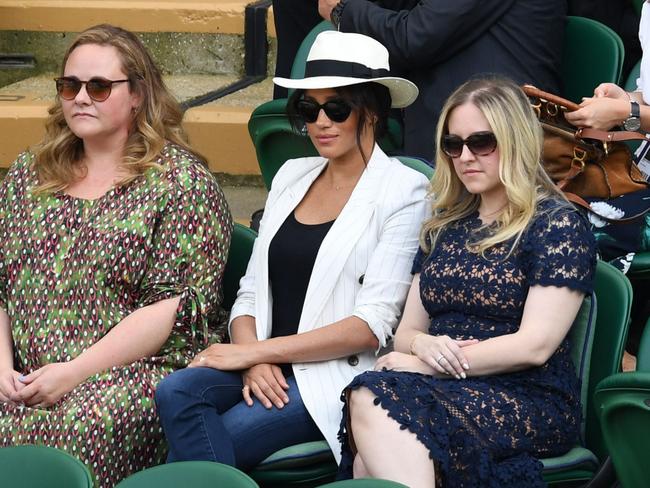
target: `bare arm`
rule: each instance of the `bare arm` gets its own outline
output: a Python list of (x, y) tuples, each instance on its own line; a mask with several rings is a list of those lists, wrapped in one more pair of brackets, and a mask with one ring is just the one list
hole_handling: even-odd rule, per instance
[(567, 334), (580, 308), (584, 294), (567, 288), (534, 286), (530, 288), (525, 304), (521, 325), (516, 333), (493, 338), (465, 347), (464, 351), (471, 365), (468, 374), (476, 376), (517, 371), (544, 364), (557, 349)]
[(105, 335), (102, 339), (71, 361), (85, 378), (112, 367), (129, 364), (144, 357), (151, 356), (158, 352), (167, 339), (173, 327), (177, 309), (180, 301), (180, 297), (173, 297), (136, 310), (126, 317)]
[(128, 364), (147, 356), (155, 354), (165, 342), (173, 326), (180, 298), (175, 297), (160, 301), (132, 312), (112, 329), (100, 340), (77, 357), (69, 362), (48, 364), (24, 377), (21, 381), (27, 386), (11, 398), (16, 402), (22, 402), (31, 406), (48, 406), (57, 402), (60, 398), (91, 376), (112, 367)]
[(234, 344), (213, 344), (196, 358), (190, 366), (205, 366), (225, 370), (233, 370), (246, 369), (259, 364), (274, 364), (321, 361), (342, 357), (362, 351), (376, 349), (380, 343), (366, 322), (355, 316), (352, 316), (308, 332), (253, 342), (254, 322), (250, 320), (240, 321), (240, 316), (230, 325)]
[(0, 402), (4, 402), (13, 403), (12, 397), (18, 393), (24, 386), (19, 381), (20, 373), (14, 369), (13, 358), (13, 345), (11, 327), (11, 320), (5, 310), (0, 307)]
[[(584, 294), (564, 287), (544, 286), (535, 285), (530, 288), (525, 304), (520, 328), (517, 332), (461, 346), (463, 354), (469, 366), (465, 371), (467, 375), (476, 376), (512, 372), (543, 365), (557, 349), (569, 330), (581, 305)], [(419, 358), (434, 368), (439, 362), (435, 360), (443, 354), (447, 359), (441, 363), (451, 363), (453, 359), (432, 336), (411, 333), (413, 348)], [(455, 369), (447, 368), (448, 372), (454, 374)]]
[(321, 328), (304, 333), (258, 341), (256, 333), (254, 316), (246, 315), (235, 317), (231, 324), (231, 344), (214, 344), (197, 356), (190, 366), (210, 367), (229, 370), (246, 369), (243, 373), (244, 388), (242, 393), (244, 399), (249, 406), (253, 404), (252, 394), (268, 409), (273, 405), (281, 409), (290, 399), (285, 391), (289, 388), (278, 364), (326, 360), (340, 357), (368, 349), (376, 349), (379, 343), (377, 338), (365, 322), (357, 317), (349, 317)]
[(4, 309), (0, 308), (0, 371), (8, 370), (9, 369), (13, 370), (14, 367), (13, 362), (13, 345), (10, 318)]

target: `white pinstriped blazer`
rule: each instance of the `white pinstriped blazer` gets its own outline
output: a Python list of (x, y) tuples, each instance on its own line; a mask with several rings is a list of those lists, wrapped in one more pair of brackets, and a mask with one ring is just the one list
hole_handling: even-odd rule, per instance
[[(383, 347), (391, 337), (399, 319), (412, 278), (410, 271), (414, 255), (418, 247), (418, 235), (428, 207), (425, 200), (427, 177), (389, 157), (376, 145), (365, 170), (345, 206), (325, 237), (318, 252), (308, 287), (297, 333), (309, 331), (353, 315), (366, 321)], [(242, 315), (255, 316), (258, 340), (271, 337), (272, 300), (268, 274), (268, 252), (271, 241), (282, 224), (303, 198), (328, 161), (321, 156), (288, 160), (276, 174), (267, 201), (259, 232), (245, 276), (241, 280), (237, 298), (231, 312), (230, 320)], [(354, 376), (373, 367), (375, 360), (374, 352), (366, 351), (352, 356), (325, 361), (293, 364), (293, 369), (303, 402), (328, 442), (336, 458), (340, 461), (340, 444), (337, 438), (341, 417), (340, 393)]]

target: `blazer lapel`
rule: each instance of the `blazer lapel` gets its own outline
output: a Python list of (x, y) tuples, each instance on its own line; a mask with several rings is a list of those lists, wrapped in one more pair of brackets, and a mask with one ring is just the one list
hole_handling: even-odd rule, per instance
[(310, 330), (316, 327), (315, 320), (332, 294), (333, 289), (341, 274), (348, 257), (363, 235), (369, 223), (374, 212), (377, 192), (381, 184), (386, 166), (389, 162), (387, 157), (376, 144), (367, 167), (352, 193), (349, 200), (327, 234), (321, 245), (313, 268), (304, 303), (299, 326), (299, 332)]
[[(286, 186), (269, 209), (264, 221), (264, 232), (260, 233), (260, 249), (256, 266), (256, 297), (256, 314), (257, 334), (259, 338), (269, 338), (271, 334), (272, 303), (270, 297), (270, 283), (268, 271), (268, 255), (270, 244), (277, 232), (288, 216), (302, 200), (313, 182), (321, 172), (327, 161), (321, 158), (311, 158), (316, 164), (310, 168), (302, 175), (298, 175), (296, 179), (288, 182)], [(304, 160), (306, 166), (309, 160)], [(261, 309), (264, 305), (267, 309)]]

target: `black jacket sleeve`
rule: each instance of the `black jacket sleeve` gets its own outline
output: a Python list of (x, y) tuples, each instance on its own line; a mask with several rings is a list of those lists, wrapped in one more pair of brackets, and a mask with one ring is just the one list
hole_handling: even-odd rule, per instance
[(420, 68), (432, 66), (441, 62), (462, 50), (481, 36), (496, 23), (503, 14), (508, 11), (516, 0), (421, 0), (417, 2), (412, 0), (371, 2), (367, 0), (348, 0), (343, 13), (340, 29), (345, 32), (357, 32), (378, 39), (388, 50), (391, 57), (391, 63), (406, 68), (416, 65)]

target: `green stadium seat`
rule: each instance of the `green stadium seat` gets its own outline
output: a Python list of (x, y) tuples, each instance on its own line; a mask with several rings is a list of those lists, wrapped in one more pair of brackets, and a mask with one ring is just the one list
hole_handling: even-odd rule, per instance
[(260, 488), (257, 484), (244, 473), (231, 466), (213, 462), (203, 461), (188, 461), (161, 465), (135, 473), (118, 484), (115, 488), (176, 488), (180, 487), (203, 488)]
[(650, 319), (647, 320), (637, 357), (637, 371), (614, 374), (604, 379), (598, 384), (594, 396), (604, 438), (620, 484), (626, 488), (647, 488), (650, 478), (650, 465), (647, 454), (650, 450)]
[(409, 488), (405, 485), (392, 481), (380, 479), (359, 478), (359, 479), (338, 481), (323, 485), (319, 488)]
[(222, 306), (225, 310), (230, 310), (236, 298), (240, 279), (245, 273), (252, 251), (257, 234), (255, 231), (239, 223), (235, 222), (231, 238), (231, 243), (223, 277), (223, 286), (224, 296)]
[(595, 88), (601, 83), (606, 82), (619, 83), (624, 59), (624, 47), (621, 39), (613, 30), (597, 21), (583, 17), (567, 16), (563, 58), (561, 72), (564, 87), (562, 91), (562, 96), (572, 101), (580, 103), (583, 97), (592, 96)]
[(93, 488), (93, 483), (89, 471), (81, 461), (65, 452), (51, 447), (32, 445), (23, 445), (0, 448), (0, 485), (8, 487), (33, 488)]

